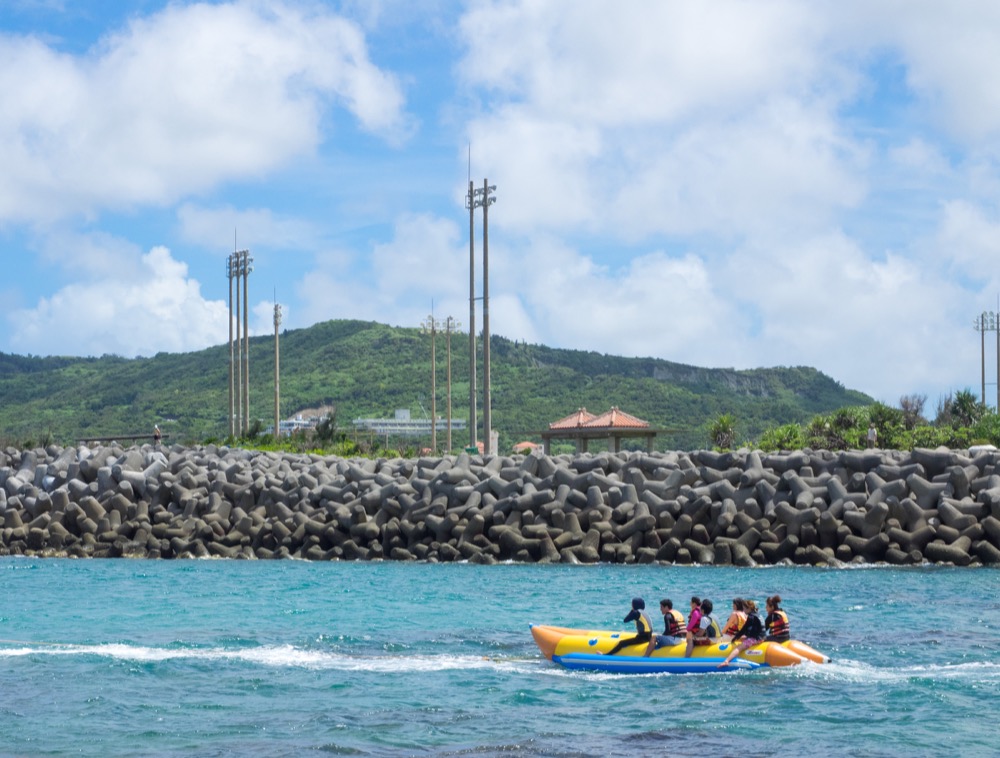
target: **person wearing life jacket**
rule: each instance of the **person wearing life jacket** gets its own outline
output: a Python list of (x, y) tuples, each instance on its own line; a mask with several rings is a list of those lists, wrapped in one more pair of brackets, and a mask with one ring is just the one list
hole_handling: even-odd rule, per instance
[(764, 625), (757, 613), (757, 608), (754, 600), (744, 600), (743, 604), (746, 617), (744, 622), (732, 638), (731, 650), (723, 662), (719, 663), (718, 668), (727, 667), (734, 658), (748, 648), (762, 641), (765, 632)]
[(606, 655), (614, 655), (626, 647), (650, 642), (652, 638), (652, 625), (648, 615), (644, 612), (645, 602), (641, 597), (632, 598), (632, 610), (625, 618), (623, 623), (635, 622), (637, 634), (633, 637), (622, 637), (612, 650)]
[(767, 598), (766, 603), (767, 616), (764, 622), (766, 633), (766, 641), (784, 642), (790, 640), (790, 627), (788, 618), (785, 612), (780, 608), (781, 598), (778, 594)]
[(740, 598), (735, 598), (732, 605), (733, 610), (722, 630), (722, 636), (724, 639), (731, 640), (735, 634), (743, 624), (747, 618), (747, 614), (745, 610), (745, 601)]
[(685, 657), (690, 657), (694, 646), (709, 645), (716, 641), (721, 635), (721, 631), (717, 623), (711, 616), (713, 605), (710, 600), (705, 599), (700, 602), (698, 628), (692, 630), (690, 620), (688, 625), (687, 642)]
[(666, 646), (671, 646), (684, 642), (685, 626), (686, 622), (683, 613), (673, 608), (671, 599), (667, 598), (660, 601), (660, 610), (664, 618), (664, 634), (655, 636), (651, 639), (644, 656), (648, 657), (656, 649)]

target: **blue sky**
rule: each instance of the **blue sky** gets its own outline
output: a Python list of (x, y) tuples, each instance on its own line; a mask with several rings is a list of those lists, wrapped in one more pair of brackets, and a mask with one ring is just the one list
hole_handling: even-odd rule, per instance
[[(996, 310), (1000, 288), (1000, 87), (1000, 6), (993, 2), (713, 0), (682, 2), (459, 2), (396, 0), (202, 2), (14, 0), (0, 5), (0, 352), (40, 355), (143, 355), (200, 349), (228, 339), (225, 262), (235, 243), (252, 251), (251, 332), (270, 334), (275, 296), (291, 329), (338, 317), (417, 327), (430, 311), (468, 323), (468, 217), (463, 204), (471, 159), (472, 179), (498, 185), (490, 216), (490, 313), (492, 333), (550, 345), (717, 367), (810, 365), (889, 404), (912, 392), (928, 395), (928, 413), (946, 392), (979, 387), (980, 343), (972, 323), (982, 310)], [(987, 339), (987, 399), (995, 399), (996, 334)]]

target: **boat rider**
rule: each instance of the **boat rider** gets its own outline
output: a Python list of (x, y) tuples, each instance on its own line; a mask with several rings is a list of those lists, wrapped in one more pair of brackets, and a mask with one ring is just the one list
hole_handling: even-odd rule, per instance
[(735, 598), (732, 603), (732, 612), (725, 625), (722, 630), (722, 634), (723, 638), (731, 640), (746, 620), (747, 616), (745, 605), (745, 601), (741, 598)]
[(631, 606), (632, 610), (625, 618), (623, 623), (635, 621), (637, 634), (633, 637), (623, 637), (606, 655), (614, 655), (626, 647), (637, 644), (648, 643), (652, 638), (652, 625), (648, 615), (644, 612), (645, 602), (640, 596), (632, 599)]
[(767, 634), (765, 638), (768, 641), (784, 642), (790, 640), (790, 627), (788, 618), (786, 614), (780, 607), (781, 597), (777, 594), (766, 599), (766, 604), (767, 616), (764, 623)]
[(664, 618), (664, 635), (654, 635), (649, 644), (645, 653), (645, 657), (649, 657), (654, 650), (666, 646), (672, 646), (683, 642), (686, 622), (684, 616), (680, 611), (673, 608), (672, 600), (668, 598), (660, 600), (660, 610)]
[(732, 643), (730, 652), (724, 661), (718, 665), (718, 669), (727, 667), (736, 656), (750, 647), (760, 642), (764, 635), (764, 626), (757, 614), (757, 608), (754, 600), (744, 600), (743, 605), (745, 613), (745, 621), (732, 637)]
[(694, 645), (709, 645), (722, 635), (717, 622), (712, 618), (713, 604), (708, 598), (701, 601), (699, 609), (700, 613), (697, 628), (692, 630), (689, 620), (685, 656), (690, 658)]

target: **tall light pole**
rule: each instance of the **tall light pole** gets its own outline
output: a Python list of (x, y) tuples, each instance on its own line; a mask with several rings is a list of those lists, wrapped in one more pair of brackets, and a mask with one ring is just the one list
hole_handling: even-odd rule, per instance
[(491, 195), (496, 189), (496, 185), (491, 186), (485, 178), (480, 201), (483, 208), (483, 356), (484, 390), (483, 410), (484, 424), (484, 454), (489, 455), (496, 454), (497, 450), (492, 450), (491, 400), (489, 304), (488, 231), (488, 207), (496, 202), (496, 197)]
[(452, 401), (451, 378), (451, 336), (452, 330), (462, 326), (449, 315), (445, 320), (446, 327), (447, 369), (447, 452), (451, 453), (452, 447)]
[(985, 337), (987, 331), (995, 331), (997, 335), (997, 409), (1000, 413), (1000, 312), (993, 312), (983, 311), (974, 323), (974, 328), (981, 333), (981, 402), (985, 407), (986, 403), (985, 395), (986, 383), (985, 358)]
[(474, 212), (479, 203), (475, 200), (477, 193), (470, 178), (468, 192), (466, 199), (466, 207), (469, 211), (469, 229), (470, 285), (469, 304), (470, 308), (469, 323), (469, 424), (470, 438), (469, 447), (474, 450), (476, 446), (477, 420), (476, 362), (475, 329), (475, 290), (474, 221)]
[(278, 440), (280, 433), (280, 416), (279, 412), (280, 404), (280, 372), (279, 367), (280, 361), (279, 338), (279, 329), (282, 319), (282, 310), (280, 304), (275, 302), (273, 319), (274, 323), (274, 395), (274, 439)]
[(432, 312), (421, 325), (423, 333), (430, 333), (431, 343), (431, 447), (433, 453), (438, 452), (437, 439), (436, 394), (436, 352), (435, 354), (436, 330), (441, 324), (434, 319), (433, 310), (432, 306)]
[(244, 403), (244, 432), (248, 433), (250, 428), (249, 381), (249, 342), (248, 319), (249, 304), (248, 297), (248, 276), (252, 269), (253, 258), (249, 256), (249, 250), (242, 250), (240, 254), (242, 261), (243, 290), (244, 364), (244, 391), (243, 395)]
[(234, 415), (235, 393), (234, 363), (235, 359), (233, 337), (233, 289), (234, 267), (234, 259), (231, 254), (227, 260), (227, 273), (229, 284), (229, 346), (228, 397), (228, 434), (230, 438), (235, 437), (235, 419)]
[(235, 373), (236, 395), (235, 420), (235, 437), (243, 437), (243, 382), (242, 378), (243, 366), (243, 345), (241, 337), (241, 291), (240, 287), (241, 265), (241, 259), (239, 251), (234, 251), (231, 257), (233, 264), (233, 276), (235, 280), (235, 338), (236, 354)]

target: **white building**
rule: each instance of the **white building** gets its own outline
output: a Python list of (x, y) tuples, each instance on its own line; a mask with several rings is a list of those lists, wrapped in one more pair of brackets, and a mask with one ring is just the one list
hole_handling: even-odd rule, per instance
[[(410, 409), (397, 409), (393, 418), (358, 418), (353, 421), (354, 427), (359, 431), (371, 432), (380, 436), (423, 437), (431, 435), (431, 418), (411, 419)], [(467, 429), (465, 419), (452, 418), (451, 426), (453, 433)], [(447, 420), (438, 416), (435, 424), (438, 432), (447, 432)]]

